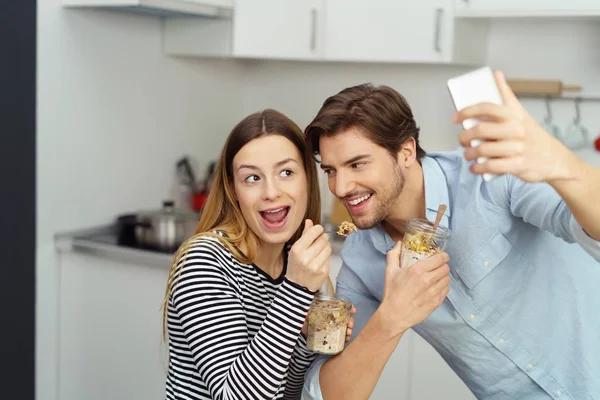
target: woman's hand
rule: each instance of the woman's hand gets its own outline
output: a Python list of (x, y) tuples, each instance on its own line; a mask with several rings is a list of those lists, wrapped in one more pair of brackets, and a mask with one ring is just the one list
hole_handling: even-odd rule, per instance
[[(353, 331), (354, 322), (354, 318), (355, 317), (351, 316), (348, 323), (346, 333), (346, 342), (349, 342)], [(301, 330), (302, 335), (306, 338), (308, 333), (308, 315)], [(349, 313), (352, 315), (356, 313), (356, 309), (353, 305)]]
[(288, 258), (288, 264), (286, 277), (291, 281), (307, 288), (312, 291), (318, 290), (323, 284), (329, 273), (329, 260), (332, 250), (328, 237), (321, 225), (313, 225), (312, 220), (306, 220), (304, 230), (301, 237), (294, 244), (290, 250)]

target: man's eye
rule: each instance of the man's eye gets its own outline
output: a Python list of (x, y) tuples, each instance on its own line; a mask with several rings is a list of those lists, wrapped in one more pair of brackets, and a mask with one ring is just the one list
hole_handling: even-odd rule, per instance
[(327, 175), (332, 175), (334, 172), (334, 170), (323, 170), (323, 172)]
[(362, 167), (366, 164), (364, 163), (354, 163), (350, 166), (354, 169), (357, 169)]

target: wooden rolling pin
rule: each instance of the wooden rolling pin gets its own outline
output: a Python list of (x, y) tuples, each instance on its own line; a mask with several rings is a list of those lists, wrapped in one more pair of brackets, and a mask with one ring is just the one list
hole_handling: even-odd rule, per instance
[(508, 84), (516, 95), (521, 95), (545, 97), (550, 96), (559, 96), (563, 94), (563, 92), (579, 92), (583, 89), (580, 85), (574, 84), (565, 84), (561, 81), (557, 80), (539, 80), (517, 79), (507, 79)]

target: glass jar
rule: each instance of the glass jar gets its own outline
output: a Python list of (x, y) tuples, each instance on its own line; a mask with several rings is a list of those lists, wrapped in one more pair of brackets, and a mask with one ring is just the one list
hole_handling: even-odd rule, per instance
[(315, 353), (329, 355), (339, 354), (345, 348), (347, 326), (351, 316), (350, 313), (352, 306), (351, 302), (343, 297), (318, 294), (315, 296), (308, 313), (308, 325), (307, 348)]
[(402, 244), (402, 249), (400, 267), (407, 268), (412, 266), (418, 262), (443, 251), (451, 235), (448, 228), (439, 225), (434, 232), (433, 223), (426, 219), (418, 219), (410, 219), (407, 224)]

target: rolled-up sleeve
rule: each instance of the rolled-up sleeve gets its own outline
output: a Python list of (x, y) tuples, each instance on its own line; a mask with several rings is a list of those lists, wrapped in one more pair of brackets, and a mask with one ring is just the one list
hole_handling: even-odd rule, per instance
[(567, 205), (557, 192), (549, 185), (545, 183), (528, 183), (511, 176), (509, 180), (509, 189), (510, 209), (513, 215), (521, 218), (526, 222), (554, 234), (569, 243), (577, 243), (596, 260), (600, 262), (600, 243), (585, 233), (580, 225), (573, 216)]

